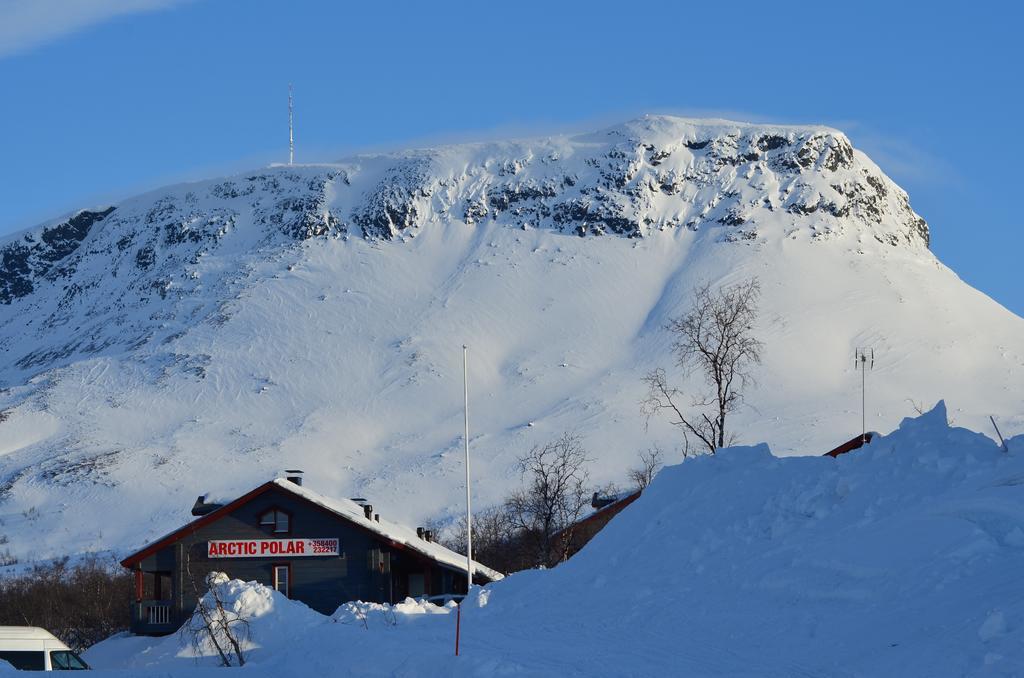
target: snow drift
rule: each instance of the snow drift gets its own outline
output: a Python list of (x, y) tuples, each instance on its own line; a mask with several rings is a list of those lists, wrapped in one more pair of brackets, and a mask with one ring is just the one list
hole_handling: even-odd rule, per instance
[[(1024, 602), (1019, 581), (1024, 562), (1024, 435), (1010, 440), (1008, 454), (984, 435), (947, 425), (944, 403), (925, 415), (903, 421), (898, 430), (840, 458), (774, 458), (765, 445), (732, 449), (663, 469), (649, 489), (574, 558), (552, 570), (521, 572), (476, 592), (464, 606), (463, 657), (452, 658), (454, 618), (438, 607), (429, 616), (413, 601), (393, 608), (350, 605), (329, 619), (252, 584), (233, 583), (237, 590), (262, 589), (255, 610), (254, 639), (267, 645), (251, 652), (253, 675), (309, 675), (328, 668), (339, 675), (468, 675), (917, 676), (1012, 676), (1024, 673)], [(116, 638), (92, 649), (87, 657), (99, 666), (143, 666), (155, 656), (154, 668), (186, 667), (176, 637), (158, 641)]]

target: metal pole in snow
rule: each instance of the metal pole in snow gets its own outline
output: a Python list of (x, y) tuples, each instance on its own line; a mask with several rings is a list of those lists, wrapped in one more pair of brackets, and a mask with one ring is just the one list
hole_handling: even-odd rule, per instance
[(990, 415), (990, 420), (994, 427), (999, 438), (1000, 444), (1004, 453), (1008, 453), (1008, 447), (999, 430), (994, 419), (994, 416)]
[(866, 364), (866, 358), (862, 353), (861, 357), (862, 387), (862, 443), (866, 442)]
[(459, 656), (460, 633), (461, 617), (461, 600), (457, 608), (457, 625), (456, 630), (455, 651), (455, 655)]
[(467, 532), (467, 594), (472, 583), (473, 571), (472, 548), (472, 529), (471, 508), (470, 475), (469, 432), (468, 409), (468, 347), (463, 344), (464, 362), (464, 419), (465, 427), (464, 434), (465, 456), (466, 486)]
[[(862, 444), (867, 442), (866, 433), (866, 372), (869, 368), (873, 369), (874, 361), (874, 354), (873, 349), (857, 348), (855, 351), (855, 368), (861, 370), (862, 374), (862, 435), (861, 440)], [(870, 366), (868, 360), (868, 350), (870, 350)]]

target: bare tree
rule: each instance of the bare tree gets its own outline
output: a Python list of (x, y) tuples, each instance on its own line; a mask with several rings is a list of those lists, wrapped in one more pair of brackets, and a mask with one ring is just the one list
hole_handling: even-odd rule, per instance
[(585, 467), (589, 460), (578, 434), (564, 433), (560, 438), (544, 445), (535, 446), (529, 453), (518, 459), (518, 465), (524, 479), (525, 487), (511, 495), (506, 503), (509, 518), (525, 540), (531, 545), (535, 565), (550, 566), (564, 560), (567, 554), (563, 552), (571, 539), (565, 538), (555, 541), (554, 536), (577, 521), (591, 498), (588, 488), (589, 475)]
[(637, 489), (641, 491), (645, 490), (663, 465), (663, 452), (659, 446), (653, 446), (647, 450), (639, 452), (640, 465), (629, 470), (627, 474)]
[(712, 391), (692, 397), (689, 409), (680, 404), (685, 395), (681, 390), (670, 385), (663, 369), (655, 369), (644, 377), (649, 393), (642, 404), (642, 410), (647, 418), (660, 414), (668, 415), (672, 424), (681, 430), (688, 450), (690, 434), (698, 439), (705, 450), (712, 455), (718, 449), (732, 443), (735, 437), (727, 428), (727, 418), (743, 401), (742, 389), (753, 383), (750, 368), (760, 362), (763, 345), (753, 334), (761, 288), (756, 277), (734, 285), (715, 289), (708, 284), (702, 285), (694, 292), (693, 307), (687, 314), (671, 320), (666, 327), (673, 335), (672, 351), (678, 366), (688, 375), (699, 371)]

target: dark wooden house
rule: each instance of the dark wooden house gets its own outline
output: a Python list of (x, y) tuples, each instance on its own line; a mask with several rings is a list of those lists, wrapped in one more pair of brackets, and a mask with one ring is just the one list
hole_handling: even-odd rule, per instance
[[(325, 614), (332, 614), (340, 604), (350, 601), (398, 602), (408, 597), (455, 595), (466, 592), (467, 558), (433, 541), (429, 531), (409, 528), (380, 518), (370, 505), (360, 500), (327, 498), (301, 485), (300, 477), (275, 479), (226, 504), (210, 504), (201, 496), (192, 510), (197, 519), (125, 558), (121, 564), (135, 573), (135, 586), (130, 629), (135, 634), (161, 635), (173, 632), (190, 616), (205, 588), (205, 575), (218, 570), (233, 578), (258, 581)], [(501, 574), (483, 565), (474, 563), (474, 584), (482, 584), (502, 578)]]

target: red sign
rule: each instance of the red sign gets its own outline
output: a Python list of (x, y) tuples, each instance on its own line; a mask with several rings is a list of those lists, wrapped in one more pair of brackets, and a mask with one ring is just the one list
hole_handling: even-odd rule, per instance
[(208, 558), (232, 558), (289, 557), (331, 556), (340, 555), (338, 538), (313, 538), (311, 539), (264, 539), (242, 540), (212, 540), (208, 542)]

